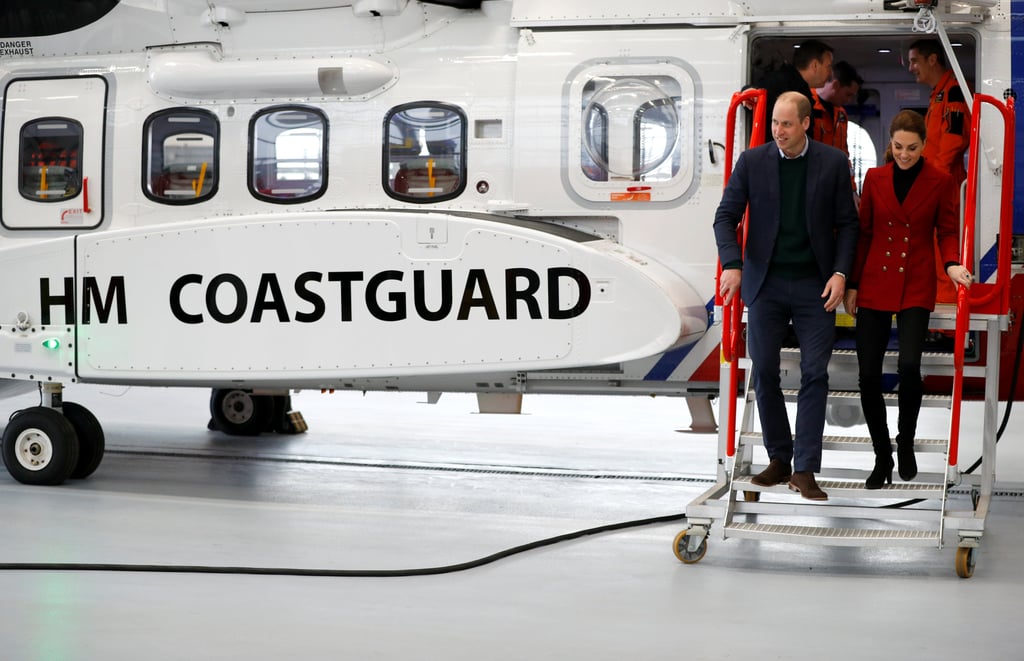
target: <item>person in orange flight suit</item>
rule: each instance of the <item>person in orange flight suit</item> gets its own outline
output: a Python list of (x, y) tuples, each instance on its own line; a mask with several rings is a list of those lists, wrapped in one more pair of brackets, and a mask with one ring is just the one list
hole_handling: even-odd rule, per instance
[(813, 118), (812, 127), (814, 139), (837, 148), (849, 155), (847, 136), (848, 119), (844, 106), (854, 102), (864, 81), (849, 63), (842, 61), (833, 64), (833, 78), (822, 87), (812, 90), (814, 102), (812, 114)]
[[(960, 87), (953, 72), (947, 65), (941, 44), (933, 39), (920, 39), (911, 44), (909, 51), (909, 70), (918, 82), (932, 87), (926, 118), (926, 139), (922, 156), (931, 164), (951, 174), (958, 191), (966, 176), (964, 156), (969, 145), (970, 112), (963, 91)], [(940, 260), (936, 265), (936, 277), (938, 285), (937, 303), (956, 303), (956, 289), (946, 276), (944, 264)]]
[[(812, 90), (813, 99), (812, 120), (812, 138), (841, 150), (849, 157), (848, 132), (849, 121), (844, 106), (855, 101), (863, 82), (853, 66), (844, 60), (833, 64), (833, 77), (821, 87)], [(855, 203), (859, 205), (856, 177), (851, 162), (851, 186), (854, 191)]]

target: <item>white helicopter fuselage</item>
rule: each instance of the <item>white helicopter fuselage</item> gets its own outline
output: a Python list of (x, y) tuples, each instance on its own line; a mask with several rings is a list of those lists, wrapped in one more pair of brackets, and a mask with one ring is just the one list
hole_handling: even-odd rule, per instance
[[(911, 39), (910, 14), (880, 11), (872, 2), (764, 3), (643, 2), (627, 8), (618, 3), (488, 1), (471, 10), (405, 0), (375, 0), (333, 4), (238, 1), (224, 4), (182, 0), (168, 3), (120, 2), (96, 22), (65, 33), (0, 41), (0, 82), (4, 91), (0, 213), (0, 277), (10, 284), (0, 292), (0, 373), (12, 380), (256, 388), (318, 388), (715, 394), (721, 329), (714, 319), (716, 253), (710, 224), (723, 186), (725, 119), (731, 95), (749, 81), (754, 35)], [(1011, 87), (1006, 2), (991, 10), (953, 16), (976, 37), (978, 91), (1000, 95)], [(33, 158), (47, 129), (78, 145), (72, 156)], [(793, 28), (779, 28), (781, 14), (796, 20)], [(980, 240), (993, 244), (993, 224)]]

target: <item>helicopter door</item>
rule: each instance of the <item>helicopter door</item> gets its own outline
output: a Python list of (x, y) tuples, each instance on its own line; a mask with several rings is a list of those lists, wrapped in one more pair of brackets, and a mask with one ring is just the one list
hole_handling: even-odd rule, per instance
[(0, 222), (7, 229), (88, 229), (98, 227), (103, 219), (103, 151), (107, 81), (99, 76), (78, 76), (64, 78), (14, 79), (4, 89), (3, 113), (2, 200), (0, 204)]

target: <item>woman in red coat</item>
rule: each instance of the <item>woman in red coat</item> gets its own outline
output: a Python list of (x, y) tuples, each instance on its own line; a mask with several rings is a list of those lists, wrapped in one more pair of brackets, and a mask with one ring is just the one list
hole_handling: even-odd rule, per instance
[(845, 297), (846, 310), (857, 317), (856, 340), (862, 408), (872, 440), (875, 457), (874, 469), (866, 481), (866, 489), (877, 489), (892, 481), (893, 459), (882, 389), (882, 372), (884, 356), (890, 336), (893, 314), (897, 323), (899, 347), (898, 433), (896, 439), (900, 478), (910, 481), (918, 474), (913, 445), (922, 398), (921, 358), (930, 315), (936, 300), (936, 244), (950, 280), (969, 287), (972, 275), (958, 260), (957, 186), (950, 175), (921, 159), (926, 130), (923, 116), (907, 109), (895, 115), (890, 127), (890, 139), (886, 165), (869, 170), (864, 181), (860, 207), (860, 230), (857, 254)]

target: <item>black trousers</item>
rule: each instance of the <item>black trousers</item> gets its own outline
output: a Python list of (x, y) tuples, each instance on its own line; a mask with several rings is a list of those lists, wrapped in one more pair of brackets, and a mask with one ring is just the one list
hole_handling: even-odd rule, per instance
[[(883, 361), (891, 333), (893, 312), (860, 307), (857, 312), (856, 331), (856, 344), (859, 372), (859, 384), (862, 408), (876, 455), (892, 454), (888, 427), (886, 407), (883, 396)], [(927, 335), (930, 312), (926, 308), (915, 307), (896, 312), (898, 347), (898, 403), (897, 444), (913, 443), (923, 395), (921, 364), (924, 342)]]

